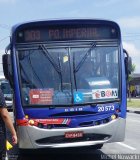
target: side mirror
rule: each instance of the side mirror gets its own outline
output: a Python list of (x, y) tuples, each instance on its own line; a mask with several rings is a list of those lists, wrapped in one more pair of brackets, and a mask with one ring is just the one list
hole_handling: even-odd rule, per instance
[(128, 65), (127, 63), (128, 69), (128, 74), (131, 74), (132, 70), (132, 58), (130, 57), (128, 57), (127, 62), (128, 60)]
[(7, 80), (9, 80), (9, 73), (10, 59), (10, 55), (6, 54), (2, 55), (3, 69), (4, 75)]
[(12, 85), (12, 71), (11, 60), (11, 56), (9, 54), (6, 54), (2, 55), (3, 69), (4, 75), (7, 80), (9, 80), (11, 87)]
[(128, 53), (124, 48), (123, 51), (125, 55), (125, 60), (124, 58), (125, 65), (126, 75), (128, 79), (128, 75), (131, 74), (132, 70), (132, 58), (128, 56), (130, 55)]

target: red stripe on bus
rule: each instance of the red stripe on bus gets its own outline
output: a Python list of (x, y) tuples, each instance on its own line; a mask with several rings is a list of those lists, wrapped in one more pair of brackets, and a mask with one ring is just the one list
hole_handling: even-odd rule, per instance
[(26, 119), (17, 119), (16, 122), (18, 126), (28, 126), (29, 125), (28, 122), (30, 120)]
[[(51, 118), (49, 119), (20, 119), (16, 120), (18, 126), (30, 126), (28, 125), (37, 126), (39, 124), (47, 125), (52, 124), (63, 124), (63, 121), (66, 120), (66, 119), (62, 118), (54, 119), (56, 118)], [(67, 119), (67, 122), (66, 124), (69, 125), (69, 123), (72, 121), (69, 119)], [(31, 123), (32, 121), (33, 123), (34, 124)]]

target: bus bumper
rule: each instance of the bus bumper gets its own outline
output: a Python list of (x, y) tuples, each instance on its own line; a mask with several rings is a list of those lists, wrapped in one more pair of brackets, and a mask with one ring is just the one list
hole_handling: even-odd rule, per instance
[[(118, 118), (114, 120), (113, 120), (110, 122), (96, 126), (84, 127), (75, 128), (61, 129), (42, 129), (37, 127), (31, 126), (20, 126), (18, 127), (19, 141), (19, 148), (22, 149), (31, 149), (50, 148), (55, 148), (74, 147), (89, 146), (93, 145), (106, 143), (113, 142), (119, 142), (124, 140), (125, 132), (125, 126), (126, 120), (122, 118)], [(78, 142), (76, 139), (76, 138), (69, 141), (61, 141), (62, 139), (64, 140), (65, 138), (65, 132), (79, 132), (83, 131), (84, 135), (90, 135), (90, 139), (88, 136), (84, 139), (81, 138)], [(53, 139), (53, 142), (52, 142), (48, 140)], [(91, 135), (93, 138), (93, 140), (91, 140)], [(96, 140), (96, 136), (98, 137)], [(59, 138), (59, 143), (58, 141)], [(41, 140), (40, 142), (38, 141)], [(55, 139), (56, 137), (56, 141)]]

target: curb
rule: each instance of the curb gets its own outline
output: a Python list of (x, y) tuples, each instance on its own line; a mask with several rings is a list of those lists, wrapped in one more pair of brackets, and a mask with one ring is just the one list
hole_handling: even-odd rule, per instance
[(127, 112), (132, 113), (140, 114), (140, 111), (127, 110)]

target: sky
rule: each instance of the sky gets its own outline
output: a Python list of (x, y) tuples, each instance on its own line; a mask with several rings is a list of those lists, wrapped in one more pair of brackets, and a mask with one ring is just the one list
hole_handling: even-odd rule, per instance
[(9, 42), (10, 30), (12, 26), (18, 23), (36, 20), (60, 19), (76, 18), (80, 18), (105, 19), (114, 21), (118, 23), (121, 29), (123, 43), (123, 47), (127, 50), (132, 58), (133, 63), (136, 66), (135, 73), (140, 73), (140, 0), (0, 0), (0, 75), (2, 75), (2, 66), (1, 57), (4, 52), (5, 48)]

